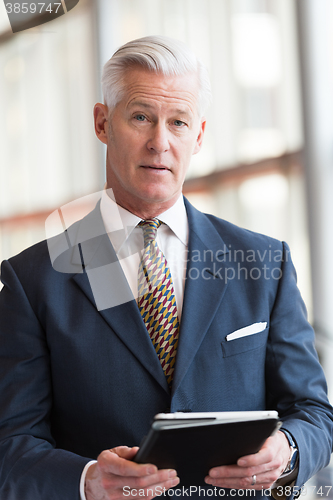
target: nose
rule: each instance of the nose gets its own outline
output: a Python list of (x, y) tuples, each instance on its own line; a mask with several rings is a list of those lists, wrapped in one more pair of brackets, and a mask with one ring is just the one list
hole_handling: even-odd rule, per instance
[(169, 144), (168, 131), (165, 125), (161, 124), (156, 124), (151, 130), (151, 134), (149, 139), (147, 143), (147, 148), (152, 152), (160, 154), (165, 152), (169, 150), (170, 146)]

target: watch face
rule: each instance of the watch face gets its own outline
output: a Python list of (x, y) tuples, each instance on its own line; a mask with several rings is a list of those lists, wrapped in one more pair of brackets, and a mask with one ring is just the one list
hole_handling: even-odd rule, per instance
[(298, 452), (297, 448), (294, 448), (288, 465), (287, 468), (287, 470), (288, 472), (294, 470), (294, 468), (295, 468), (298, 456)]

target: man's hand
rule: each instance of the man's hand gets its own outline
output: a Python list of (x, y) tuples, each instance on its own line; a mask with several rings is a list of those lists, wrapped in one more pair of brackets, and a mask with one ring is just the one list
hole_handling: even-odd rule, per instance
[(130, 448), (124, 446), (120, 446), (109, 450), (105, 450), (98, 456), (97, 463), (91, 465), (87, 471), (85, 483), (85, 494), (87, 500), (110, 500), (125, 499), (132, 500), (135, 495), (131, 496), (130, 491), (135, 489), (138, 497), (138, 490), (144, 490), (146, 499), (150, 499), (156, 496), (155, 488), (159, 487), (157, 491), (161, 493), (165, 490), (177, 485), (180, 481), (175, 470), (158, 470), (156, 466), (148, 464), (138, 464), (132, 461), (138, 450), (138, 447)]
[(206, 483), (217, 487), (239, 489), (254, 489), (258, 490), (270, 488), (283, 472), (287, 466), (290, 455), (290, 449), (288, 441), (283, 432), (279, 431), (274, 435), (268, 438), (258, 453), (240, 458), (237, 462), (237, 465), (216, 467), (211, 469), (208, 476), (204, 479)]

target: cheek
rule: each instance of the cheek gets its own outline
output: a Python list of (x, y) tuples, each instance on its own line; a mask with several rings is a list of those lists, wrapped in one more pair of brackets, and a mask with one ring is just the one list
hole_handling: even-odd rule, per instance
[(123, 168), (123, 166), (127, 164), (134, 150), (132, 143), (125, 135), (122, 136), (118, 134), (111, 138), (108, 148), (109, 156), (111, 163), (117, 164), (117, 169)]
[(191, 160), (194, 150), (195, 145), (194, 147), (193, 141), (189, 141), (188, 143), (184, 144), (180, 144), (178, 148), (176, 148), (175, 153), (176, 156), (183, 168), (183, 170), (187, 168)]

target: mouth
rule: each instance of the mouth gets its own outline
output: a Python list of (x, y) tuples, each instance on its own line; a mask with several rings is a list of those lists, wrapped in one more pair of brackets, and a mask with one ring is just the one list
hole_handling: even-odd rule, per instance
[(164, 165), (158, 164), (153, 164), (151, 165), (141, 165), (142, 168), (151, 170), (156, 171), (170, 171), (170, 169)]

